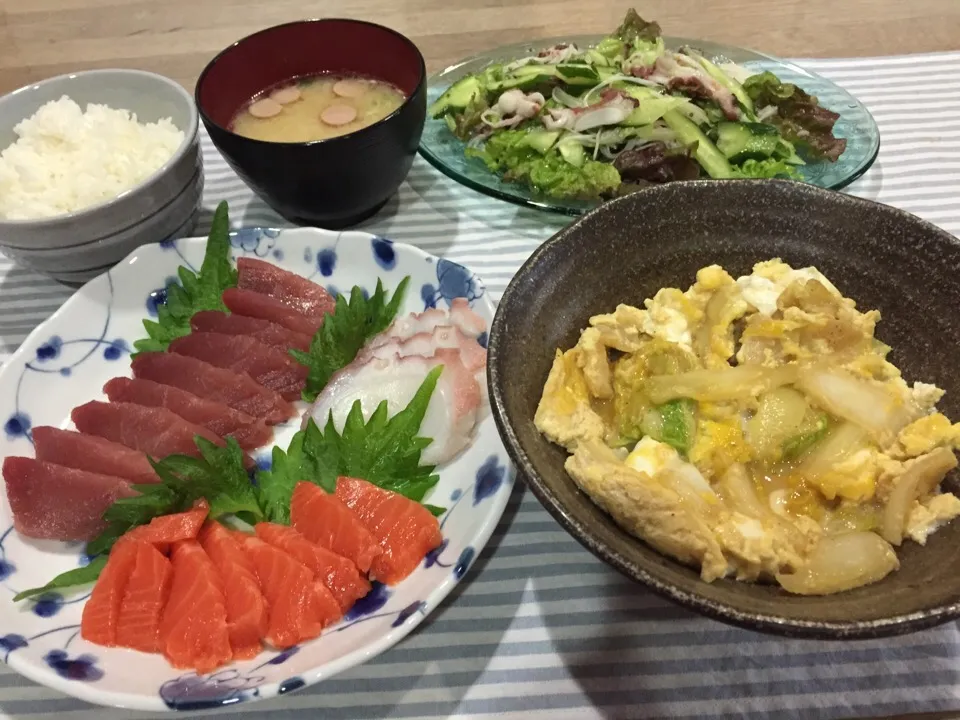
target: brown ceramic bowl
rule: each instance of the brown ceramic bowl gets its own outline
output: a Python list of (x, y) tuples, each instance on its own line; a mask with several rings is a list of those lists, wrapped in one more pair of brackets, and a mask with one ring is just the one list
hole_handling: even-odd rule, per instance
[[(335, 228), (354, 225), (377, 211), (396, 191), (410, 170), (424, 125), (426, 109), (426, 75), (423, 57), (412, 41), (393, 30), (373, 23), (348, 19), (321, 19), (294, 22), (265, 29), (242, 39), (222, 51), (205, 68), (198, 79), (195, 96), (201, 119), (217, 149), (242, 179), (276, 211), (295, 223)], [(277, 143), (251, 139), (232, 133), (229, 127), (236, 113), (256, 94), (291, 79), (325, 73), (358, 74), (392, 83), (408, 97), (401, 107), (381, 121), (346, 135), (312, 142)]]
[(731, 624), (784, 635), (823, 638), (864, 638), (904, 634), (960, 618), (960, 521), (955, 521), (931, 536), (925, 548), (907, 541), (898, 552), (902, 567), (879, 583), (828, 597), (791, 596), (777, 587), (721, 580), (708, 584), (700, 581), (698, 572), (663, 555), (622, 530), (578, 489), (563, 468), (567, 453), (540, 436), (532, 420), (556, 349), (573, 347), (591, 315), (612, 311), (619, 302), (640, 306), (661, 287), (689, 287), (700, 267), (718, 262), (734, 275), (747, 273), (756, 261), (777, 257), (795, 266), (815, 265), (861, 308), (878, 308), (883, 313), (877, 336), (893, 348), (891, 358), (909, 381), (933, 382), (947, 391), (939, 409), (954, 419), (960, 419), (960, 374), (956, 373), (955, 344), (960, 336), (960, 242), (934, 226), (894, 208), (790, 181), (680, 181), (611, 201), (574, 222), (535, 251), (506, 289), (492, 326), (489, 342), (488, 380), (496, 422), (512, 458), (543, 506), (586, 548), (623, 573), (688, 608)]

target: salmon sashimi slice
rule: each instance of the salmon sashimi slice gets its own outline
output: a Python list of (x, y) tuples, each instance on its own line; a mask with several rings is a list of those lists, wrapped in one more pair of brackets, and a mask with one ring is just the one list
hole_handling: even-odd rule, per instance
[(98, 401), (91, 401), (74, 409), (71, 414), (73, 422), (81, 432), (105, 438), (142, 452), (158, 460), (172, 454), (182, 454), (200, 458), (200, 451), (193, 439), (200, 436), (220, 446), (225, 444), (223, 439), (201, 426), (189, 422), (165, 408), (143, 406), (130, 403), (110, 403)]
[(90, 540), (107, 526), (102, 517), (104, 512), (116, 499), (137, 494), (128, 481), (121, 478), (89, 472), (24, 457), (6, 457), (3, 463), (2, 472), (15, 527), (20, 534), (31, 538), (67, 541)]
[(159, 626), (162, 612), (168, 598), (173, 571), (170, 560), (150, 543), (124, 538), (120, 542), (124, 544), (130, 543), (136, 546), (136, 557), (134, 567), (126, 585), (119, 611), (116, 630), (116, 645), (151, 653), (160, 651)]
[(201, 426), (220, 437), (233, 436), (242, 449), (249, 450), (262, 446), (271, 440), (273, 434), (271, 429), (261, 420), (222, 403), (200, 397), (179, 388), (148, 380), (119, 377), (108, 381), (102, 389), (111, 402), (126, 402), (148, 407), (161, 407), (169, 410), (187, 421)]
[(324, 314), (333, 312), (336, 304), (335, 298), (323, 287), (301, 276), (283, 269), (271, 263), (256, 258), (242, 257), (237, 260), (238, 276), (238, 288), (245, 290), (249, 290), (275, 298), (295, 310), (311, 318), (322, 318)]
[(159, 478), (154, 471), (145, 454), (100, 437), (47, 426), (39, 426), (32, 429), (36, 459), (42, 461), (86, 471), (119, 477), (136, 484), (146, 484), (159, 482)]
[(237, 288), (228, 288), (222, 295), (223, 302), (231, 312), (239, 315), (271, 321), (295, 332), (308, 335), (312, 337), (323, 323), (323, 318), (311, 318), (291, 308), (275, 298), (254, 291)]
[(295, 332), (274, 322), (257, 318), (211, 310), (196, 312), (191, 319), (191, 329), (197, 332), (211, 332), (229, 335), (242, 335), (252, 337), (268, 345), (282, 350), (297, 349), (305, 352), (309, 350), (312, 338), (309, 334)]
[(278, 393), (263, 387), (247, 375), (239, 374), (187, 356), (164, 352), (160, 353), (140, 353), (131, 362), (135, 377), (179, 388), (198, 396), (221, 403), (273, 425), (293, 417), (296, 411), (292, 404), (282, 398)]
[(374, 559), (370, 574), (384, 584), (393, 585), (401, 581), (417, 568), (428, 552), (440, 546), (442, 537), (438, 520), (421, 504), (403, 496), (378, 487), (364, 480), (344, 477), (337, 480), (336, 497), (354, 512), (378, 540), (383, 553)]
[(292, 400), (299, 398), (306, 381), (308, 369), (286, 353), (250, 337), (237, 335), (225, 335), (216, 333), (192, 332), (173, 341), (169, 347), (170, 352), (192, 357), (221, 368), (248, 375), (261, 385), (277, 392), (285, 399)]
[(102, 646), (111, 647), (116, 646), (118, 622), (122, 603), (127, 585), (136, 565), (140, 543), (119, 541), (111, 550), (108, 560), (94, 586), (90, 596), (83, 605), (81, 624), (81, 635), (85, 640)]
[(339, 607), (333, 597), (322, 584), (315, 582), (312, 572), (288, 554), (252, 536), (243, 539), (243, 549), (251, 561), (261, 589), (269, 607), (269, 617), (268, 630), (264, 637), (274, 648), (283, 649), (318, 636), (326, 625), (336, 621), (341, 615)]
[(255, 526), (256, 536), (265, 542), (289, 554), (313, 572), (315, 579), (323, 583), (333, 596), (343, 613), (350, 609), (356, 601), (365, 596), (371, 589), (370, 583), (359, 572), (353, 562), (309, 541), (294, 528), (273, 523), (261, 522)]
[(352, 561), (360, 573), (367, 574), (375, 559), (382, 551), (377, 539), (364, 525), (360, 518), (335, 496), (308, 482), (300, 482), (295, 487), (291, 501), (291, 525), (309, 541)]
[(124, 537), (150, 543), (163, 553), (168, 552), (172, 544), (182, 541), (196, 539), (209, 511), (209, 505), (204, 498), (195, 503), (194, 507), (187, 511), (179, 513), (174, 513), (153, 518), (148, 524), (139, 526), (129, 531)]
[(163, 613), (160, 626), (160, 643), (163, 654), (175, 668), (194, 668), (199, 674), (208, 673), (232, 659), (222, 581), (213, 563), (201, 546), (193, 539), (174, 544), (171, 555), (173, 578), (168, 601)]
[(261, 638), (267, 635), (269, 627), (268, 607), (262, 593), (251, 562), (242, 549), (239, 541), (229, 530), (219, 523), (211, 521), (205, 524), (199, 535), (199, 542), (210, 558), (223, 581), (230, 644), (235, 660), (254, 658), (262, 649)]

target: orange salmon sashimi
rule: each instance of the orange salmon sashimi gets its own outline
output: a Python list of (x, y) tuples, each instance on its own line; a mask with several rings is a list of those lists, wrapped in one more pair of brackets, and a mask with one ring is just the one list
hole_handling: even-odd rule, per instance
[(130, 543), (136, 547), (135, 565), (127, 583), (120, 607), (116, 632), (116, 645), (152, 653), (159, 651), (159, 628), (162, 611), (167, 602), (173, 572), (171, 562), (151, 543), (135, 540), (121, 539), (122, 544)]
[(160, 628), (160, 644), (164, 655), (175, 668), (192, 668), (201, 674), (208, 673), (232, 659), (222, 581), (213, 563), (195, 539), (174, 543), (171, 555), (173, 578), (168, 602), (162, 616)]
[(111, 550), (108, 560), (83, 608), (81, 624), (81, 635), (85, 640), (102, 646), (113, 647), (117, 645), (117, 628), (122, 602), (127, 585), (136, 565), (138, 552), (138, 542), (118, 542)]
[(250, 535), (243, 542), (243, 548), (251, 560), (261, 588), (269, 606), (269, 626), (265, 638), (274, 648), (283, 649), (318, 636), (324, 627), (336, 621), (341, 615), (339, 607), (333, 597), (322, 584), (315, 582), (311, 571), (288, 554)]
[(205, 524), (200, 532), (199, 541), (217, 569), (223, 581), (230, 643), (234, 658), (239, 660), (254, 658), (262, 649), (261, 638), (267, 634), (269, 617), (267, 604), (261, 592), (257, 578), (250, 560), (241, 548), (240, 540), (229, 530), (217, 522), (210, 521)]
[(167, 553), (171, 544), (180, 541), (196, 539), (209, 511), (209, 505), (205, 499), (200, 499), (195, 503), (193, 508), (185, 512), (170, 514), (153, 518), (148, 524), (137, 527), (127, 533), (123, 538), (141, 540), (153, 544), (162, 552)]
[(357, 516), (338, 498), (310, 482), (299, 482), (294, 489), (291, 501), (291, 525), (309, 541), (352, 561), (362, 574), (367, 574), (375, 560), (382, 552), (377, 539)]
[(316, 580), (323, 583), (333, 596), (343, 613), (347, 612), (355, 602), (367, 594), (372, 587), (365, 577), (361, 576), (353, 562), (309, 541), (294, 528), (273, 523), (261, 522), (255, 526), (256, 536), (265, 542), (286, 552), (312, 571)]
[(362, 522), (377, 539), (383, 552), (372, 561), (371, 574), (376, 580), (388, 585), (396, 585), (417, 568), (428, 552), (440, 546), (442, 539), (439, 522), (423, 505), (401, 495), (378, 487), (364, 480), (344, 477), (337, 480), (336, 495)]

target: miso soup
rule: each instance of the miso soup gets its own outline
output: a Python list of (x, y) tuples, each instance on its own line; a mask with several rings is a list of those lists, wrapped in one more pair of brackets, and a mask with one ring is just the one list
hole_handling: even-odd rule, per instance
[(404, 94), (391, 84), (375, 79), (352, 75), (325, 74), (299, 78), (259, 93), (239, 111), (230, 124), (231, 132), (254, 139), (273, 142), (304, 142), (327, 139), (348, 134), (378, 122), (398, 109), (406, 99)]

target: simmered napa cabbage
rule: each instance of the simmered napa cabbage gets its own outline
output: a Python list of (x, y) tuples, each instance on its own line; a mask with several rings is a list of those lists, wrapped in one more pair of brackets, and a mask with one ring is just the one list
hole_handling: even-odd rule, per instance
[(907, 384), (887, 358), (890, 348), (873, 337), (879, 311), (862, 312), (815, 268), (795, 269), (777, 259), (755, 264), (752, 274), (735, 279), (718, 266), (702, 268), (690, 289), (663, 288), (642, 309), (620, 304), (612, 314), (592, 317), (575, 348), (557, 354), (534, 421), (540, 432), (572, 453), (566, 468), (578, 485), (625, 529), (682, 562), (698, 566), (704, 581), (729, 576), (745, 581), (777, 582), (791, 594), (832, 594), (880, 580), (899, 566), (894, 547), (908, 539), (923, 544), (937, 529), (960, 514), (960, 498), (941, 489), (941, 481), (957, 464), (960, 428), (935, 410), (943, 391), (924, 383)]

